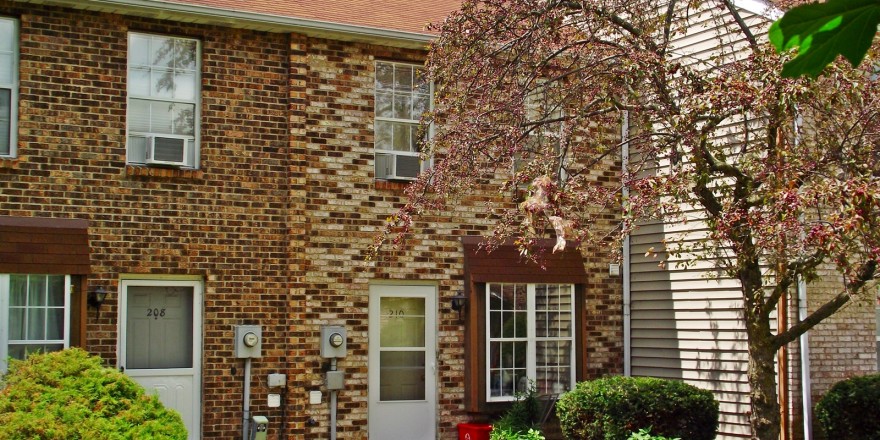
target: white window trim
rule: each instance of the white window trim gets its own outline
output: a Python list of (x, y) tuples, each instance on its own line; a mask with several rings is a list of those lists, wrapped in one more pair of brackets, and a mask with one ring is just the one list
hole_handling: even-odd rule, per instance
[[(385, 154), (393, 156), (407, 156), (419, 158), (422, 152), (409, 152), (379, 148), (377, 143), (374, 142), (374, 162), (379, 154)], [(378, 122), (404, 123), (418, 126), (420, 122), (420, 118), (414, 119), (401, 119), (397, 118), (381, 117), (374, 111), (374, 137), (376, 132), (376, 126)], [(374, 63), (376, 67), (381, 64), (387, 64), (393, 67), (398, 66), (405, 66), (409, 68), (422, 68), (425, 66), (418, 64), (378, 60)], [(434, 104), (433, 100), (434, 94), (434, 82), (429, 82), (429, 111), (433, 109)], [(420, 169), (423, 171), (430, 167), (433, 161), (433, 157), (426, 160), (420, 160)], [(395, 161), (395, 168), (394, 177), (390, 180), (400, 180), (407, 181), (416, 179), (401, 176), (397, 174)], [(428, 128), (427, 138), (433, 137), (434, 127), (432, 123)], [(384, 180), (387, 178), (376, 175), (376, 179)], [(376, 96), (378, 89), (374, 90), (374, 101)], [(374, 68), (374, 72), (378, 70)]]
[[(9, 320), (10, 274), (0, 274), (0, 374), (6, 374), (8, 366), (9, 328)], [(37, 344), (54, 343), (63, 343), (64, 349), (69, 348), (70, 340), (70, 330), (71, 296), (72, 287), (70, 275), (64, 275), (64, 313), (63, 340), (45, 340), (23, 341), (21, 342)]]
[[(201, 141), (200, 137), (201, 127), (201, 95), (202, 91), (201, 76), (203, 66), (202, 59), (202, 43), (199, 39), (181, 36), (130, 31), (127, 35), (126, 88), (126, 163), (136, 165), (147, 165), (139, 162), (134, 162), (130, 156), (130, 136), (137, 136), (149, 137), (158, 135), (163, 137), (192, 139), (193, 145), (193, 163), (185, 165), (183, 168), (199, 169), (200, 165)], [(130, 93), (129, 74), (130, 64), (130, 40), (132, 35), (149, 36), (155, 36), (193, 41), (196, 45), (196, 65), (194, 75), (195, 90), (193, 99), (189, 100), (181, 99), (165, 99), (149, 96), (139, 95)], [(128, 119), (132, 99), (147, 101), (189, 104), (194, 104), (194, 119), (193, 136), (189, 136), (131, 131)]]
[[(486, 365), (484, 373), (486, 385), (485, 394), (486, 402), (505, 402), (517, 400), (515, 396), (492, 396), (491, 383), (491, 369), (488, 364), (491, 358), (491, 342), (526, 340), (528, 353), (526, 374), (529, 379), (534, 380), (537, 376), (537, 359), (535, 355), (538, 341), (554, 341), (567, 340), (571, 342), (570, 365), (570, 387), (574, 386), (576, 379), (576, 365), (577, 349), (576, 345), (577, 319), (575, 307), (575, 285), (566, 283), (512, 283), (490, 282), (485, 284), (485, 314), (484, 319), (485, 327), (485, 353)], [(525, 284), (527, 288), (527, 336), (523, 338), (492, 338), (490, 334), (491, 310), (490, 285)], [(571, 312), (572, 318), (571, 335), (566, 338), (561, 337), (543, 338), (536, 337), (536, 301), (535, 286), (540, 285), (569, 285), (572, 308)]]
[(0, 20), (7, 20), (13, 22), (13, 32), (12, 39), (14, 42), (13, 47), (12, 60), (13, 64), (12, 69), (12, 79), (11, 83), (5, 84), (0, 83), (0, 89), (10, 89), (10, 121), (9, 154), (0, 154), (1, 158), (13, 158), (17, 156), (18, 111), (18, 94), (19, 72), (19, 45), (20, 24), (19, 20), (8, 17), (0, 17)]

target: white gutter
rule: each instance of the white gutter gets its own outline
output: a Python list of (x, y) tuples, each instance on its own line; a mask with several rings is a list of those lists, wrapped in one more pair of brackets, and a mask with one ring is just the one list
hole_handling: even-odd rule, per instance
[(226, 9), (156, 0), (15, 0), (24, 3), (55, 5), (77, 9), (95, 10), (151, 17), (161, 19), (177, 19), (182, 18), (195, 19), (201, 22), (230, 27), (253, 29), (274, 32), (296, 32), (312, 36), (347, 36), (354, 41), (379, 41), (395, 42), (399, 45), (409, 47), (423, 47), (436, 38), (436, 35), (317, 20), (306, 19), (279, 15)]
[[(623, 279), (623, 321), (624, 355), (624, 376), (631, 376), (631, 281), (630, 283), (631, 263), (630, 236), (628, 233), (624, 238), (622, 251), (623, 267), (622, 273)], [(622, 147), (621, 152), (621, 167), (622, 173), (626, 173), (628, 168), (629, 160), (629, 144), (628, 140), (629, 134), (629, 111), (624, 111), (622, 115), (621, 132)], [(623, 203), (629, 203), (629, 189), (627, 185), (623, 185), (622, 189)]]

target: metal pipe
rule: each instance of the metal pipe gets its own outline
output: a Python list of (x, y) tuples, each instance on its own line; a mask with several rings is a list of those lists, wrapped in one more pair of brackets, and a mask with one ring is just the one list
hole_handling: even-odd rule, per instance
[[(337, 440), (337, 390), (331, 390), (330, 395), (330, 440)], [(331, 358), (330, 367), (330, 371), (337, 371), (337, 358)]]
[[(808, 333), (804, 332), (799, 338), (800, 350), (802, 406), (802, 410), (804, 435), (804, 440), (813, 440), (811, 388), (812, 388), (810, 370), (810, 353)], [(798, 320), (802, 321), (806, 318), (808, 313), (807, 294), (807, 284), (803, 276), (797, 276), (797, 283), (798, 305)], [(803, 118), (799, 113), (797, 106), (795, 106), (794, 135), (794, 142), (795, 146), (799, 146), (800, 142), (800, 128), (803, 122)], [(804, 216), (802, 213), (799, 218), (804, 221)]]
[[(813, 440), (812, 417), (811, 387), (810, 362), (810, 353), (808, 333), (804, 332), (800, 337), (801, 365), (803, 413), (803, 418), (804, 440)], [(801, 277), (799, 277), (797, 286), (798, 294), (798, 309), (799, 321), (803, 321), (807, 316), (807, 288), (806, 281)]]
[[(789, 397), (790, 383), (790, 377), (788, 357), (789, 355), (787, 346), (783, 345), (779, 350), (778, 355), (778, 390), (780, 407), (781, 431), (780, 440), (788, 440), (791, 438), (790, 431), (790, 413), (789, 409), (790, 401)], [(788, 328), (789, 314), (789, 299), (788, 290), (780, 296), (777, 306), (777, 319), (779, 331), (783, 331)], [(780, 263), (776, 273), (781, 274), (784, 269), (784, 265)]]
[[(623, 327), (624, 349), (624, 376), (631, 376), (631, 285), (630, 283), (631, 263), (630, 237), (628, 233), (624, 238), (622, 245), (622, 252), (623, 268), (622, 272), (623, 282)], [(629, 161), (629, 111), (624, 111), (622, 115), (621, 132), (622, 148), (621, 152), (622, 174), (626, 174), (628, 169)], [(628, 187), (625, 183), (622, 187), (623, 204), (628, 203), (629, 191)]]
[(249, 408), (251, 373), (251, 358), (245, 358), (244, 387), (243, 410), (243, 417), (242, 440), (249, 440), (249, 423), (250, 413)]

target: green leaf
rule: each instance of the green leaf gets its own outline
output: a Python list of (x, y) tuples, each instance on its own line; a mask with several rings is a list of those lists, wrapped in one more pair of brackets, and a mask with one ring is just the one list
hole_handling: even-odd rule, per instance
[(782, 75), (786, 77), (794, 77), (806, 74), (815, 77), (831, 62), (839, 55), (843, 55), (855, 68), (862, 61), (875, 36), (880, 18), (880, 0), (830, 0), (825, 3), (818, 3), (799, 6), (790, 10), (772, 25), (768, 37), (779, 52), (798, 47), (798, 56), (784, 65)]

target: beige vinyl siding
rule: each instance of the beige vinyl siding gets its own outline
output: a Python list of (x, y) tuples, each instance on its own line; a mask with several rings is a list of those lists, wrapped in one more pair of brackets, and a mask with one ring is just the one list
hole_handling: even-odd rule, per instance
[[(665, 253), (664, 243), (679, 241), (694, 245), (707, 236), (706, 225), (699, 210), (683, 207), (688, 222), (655, 222), (643, 225), (632, 234), (630, 241), (631, 263), (630, 281), (631, 291), (631, 371), (633, 376), (650, 376), (681, 380), (713, 392), (720, 405), (719, 439), (745, 438), (750, 435), (748, 416), (750, 410), (747, 379), (748, 360), (745, 329), (742, 317), (743, 302), (738, 281), (725, 276), (719, 269), (724, 257), (710, 256), (695, 262), (693, 253), (672, 257)], [(684, 64), (698, 66), (701, 62), (720, 55), (730, 60), (740, 54), (746, 43), (731, 37), (729, 24), (718, 18), (716, 11), (707, 10), (690, 15), (687, 33), (677, 37), (671, 45)], [(731, 124), (718, 130), (716, 139), (738, 143), (742, 136), (739, 125)], [(742, 11), (744, 17), (749, 24), (760, 24), (760, 16)], [(663, 172), (663, 162), (657, 168), (648, 172)]]
[[(744, 437), (749, 434), (747, 414), (749, 404), (747, 378), (746, 336), (742, 320), (742, 298), (735, 280), (719, 277), (712, 261), (702, 261), (692, 267), (684, 268), (677, 261), (667, 261), (662, 269), (659, 265), (666, 255), (660, 252), (654, 257), (645, 255), (647, 247), (663, 248), (663, 240), (681, 233), (680, 227), (668, 234), (656, 223), (636, 231), (631, 238), (631, 371), (633, 376), (650, 376), (681, 380), (704, 389), (712, 390), (719, 402), (720, 416), (719, 439)], [(694, 235), (701, 235), (701, 229), (694, 229)], [(700, 225), (689, 222), (691, 228)]]

